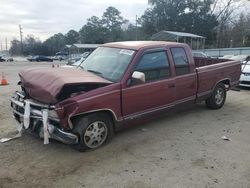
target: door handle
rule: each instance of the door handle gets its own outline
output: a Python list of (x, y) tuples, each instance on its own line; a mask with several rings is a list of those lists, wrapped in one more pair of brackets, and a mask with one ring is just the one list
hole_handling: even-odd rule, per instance
[(167, 87), (171, 88), (174, 88), (175, 87), (175, 83), (171, 83), (167, 85), (169, 86)]

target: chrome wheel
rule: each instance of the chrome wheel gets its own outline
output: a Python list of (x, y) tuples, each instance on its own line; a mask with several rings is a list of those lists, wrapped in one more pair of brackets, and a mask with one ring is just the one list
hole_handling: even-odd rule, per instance
[(92, 148), (96, 148), (102, 145), (105, 141), (107, 137), (108, 131), (107, 126), (104, 122), (100, 121), (96, 121), (92, 123), (87, 127), (87, 128), (84, 134), (84, 141), (87, 147)]
[(224, 91), (222, 88), (218, 88), (216, 91), (215, 98), (215, 102), (217, 105), (221, 105), (223, 103), (224, 99), (225, 96)]

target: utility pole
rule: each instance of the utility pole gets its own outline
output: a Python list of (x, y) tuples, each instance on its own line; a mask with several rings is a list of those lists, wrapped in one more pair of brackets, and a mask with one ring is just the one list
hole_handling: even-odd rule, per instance
[(21, 47), (21, 56), (23, 53), (23, 45), (22, 36), (23, 38), (22, 34), (23, 34), (21, 25), (19, 24), (20, 37)]
[(8, 49), (7, 40), (7, 36), (5, 39), (5, 40), (6, 52)]
[(137, 26), (137, 14), (136, 16), (136, 42), (138, 40), (138, 36), (137, 31), (138, 31)]

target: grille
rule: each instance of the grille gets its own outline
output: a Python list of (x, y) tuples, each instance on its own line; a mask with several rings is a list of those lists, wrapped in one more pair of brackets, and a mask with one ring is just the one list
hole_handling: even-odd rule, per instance
[(244, 76), (250, 76), (250, 73), (243, 73)]
[(250, 85), (250, 81), (242, 81), (239, 83), (243, 84)]

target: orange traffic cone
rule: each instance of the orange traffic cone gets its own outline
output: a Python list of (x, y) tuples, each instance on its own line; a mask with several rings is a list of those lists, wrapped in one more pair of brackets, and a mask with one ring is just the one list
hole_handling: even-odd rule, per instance
[(4, 73), (2, 73), (1, 86), (4, 86), (9, 85), (6, 78), (5, 79)]

